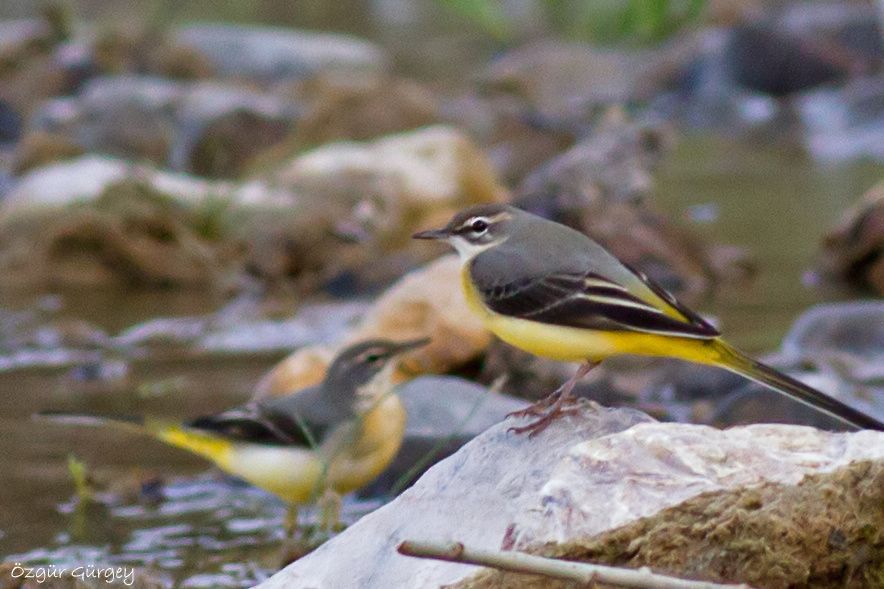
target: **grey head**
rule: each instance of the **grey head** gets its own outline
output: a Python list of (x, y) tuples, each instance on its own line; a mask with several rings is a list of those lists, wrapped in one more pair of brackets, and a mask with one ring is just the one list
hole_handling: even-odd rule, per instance
[(426, 338), (415, 340), (397, 342), (380, 339), (365, 340), (346, 348), (333, 360), (322, 383), (296, 394), (279, 398), (264, 403), (264, 407), (276, 412), (299, 415), (305, 422), (326, 426), (337, 424), (350, 418), (355, 414), (359, 390), (370, 384), (390, 363), (396, 356), (426, 344), (431, 340)]
[(326, 393), (336, 396), (354, 394), (358, 388), (367, 384), (385, 368), (393, 358), (408, 351), (427, 344), (430, 340), (426, 338), (399, 342), (381, 339), (375, 339), (363, 341), (344, 349), (333, 361), (328, 370), (322, 386)]
[(415, 233), (412, 238), (431, 240), (443, 240), (449, 242), (463, 258), (468, 259), (490, 247), (498, 245), (503, 242), (533, 218), (538, 220), (536, 216), (511, 206), (500, 204), (487, 204), (473, 206), (458, 212), (443, 228)]
[(520, 257), (526, 255), (534, 261), (549, 265), (564, 254), (571, 257), (583, 258), (587, 251), (599, 247), (583, 234), (570, 228), (509, 205), (499, 204), (487, 204), (470, 207), (459, 212), (442, 228), (417, 233), (412, 236), (417, 239), (444, 240), (456, 249), (464, 261), (469, 261), (482, 252), (510, 241), (519, 245), (515, 248), (507, 247), (494, 250), (515, 250)]

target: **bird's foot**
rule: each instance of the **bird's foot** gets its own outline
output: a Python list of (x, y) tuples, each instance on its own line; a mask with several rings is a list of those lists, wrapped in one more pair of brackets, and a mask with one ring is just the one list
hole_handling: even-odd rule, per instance
[(578, 408), (573, 406), (580, 401), (571, 394), (578, 380), (584, 376), (599, 363), (587, 360), (580, 367), (572, 378), (559, 388), (545, 398), (522, 410), (509, 413), (507, 417), (540, 417), (525, 426), (512, 427), (507, 430), (519, 434), (527, 432), (531, 439), (548, 427), (550, 423), (565, 415), (572, 415), (578, 412)]
[[(566, 403), (556, 403), (547, 411), (543, 413), (539, 413), (541, 417), (523, 426), (511, 427), (506, 431), (518, 434), (528, 433), (529, 438), (533, 438), (548, 427), (554, 421), (564, 416), (579, 413), (579, 408), (575, 407), (565, 407)], [(572, 403), (576, 400), (569, 399), (567, 403)]]
[(527, 406), (521, 410), (514, 411), (507, 414), (505, 418), (516, 418), (533, 417), (541, 415), (545, 413), (545, 409), (549, 407), (550, 403), (547, 397)]
[[(560, 387), (545, 397), (530, 405), (521, 410), (511, 412), (506, 415), (507, 418), (516, 418), (533, 417), (545, 415), (549, 407), (557, 403), (562, 395), (564, 387)], [(570, 404), (577, 401), (569, 396), (561, 401), (562, 404)]]

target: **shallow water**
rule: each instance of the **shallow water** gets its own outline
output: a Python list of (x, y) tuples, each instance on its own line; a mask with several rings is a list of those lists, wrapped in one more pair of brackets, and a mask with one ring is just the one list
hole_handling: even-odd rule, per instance
[[(782, 143), (740, 140), (709, 136), (695, 136), (683, 139), (673, 155), (667, 158), (656, 175), (658, 204), (675, 218), (690, 224), (710, 241), (744, 246), (751, 253), (757, 269), (754, 279), (744, 286), (731, 285), (718, 290), (700, 309), (718, 317), (723, 332), (732, 343), (756, 353), (775, 349), (800, 311), (815, 303), (846, 298), (857, 294), (836, 285), (820, 284), (814, 273), (814, 265), (819, 255), (823, 235), (837, 223), (847, 208), (884, 176), (884, 164), (868, 162), (824, 166), (814, 163), (795, 146)], [(712, 220), (707, 222), (692, 222), (691, 217)]]

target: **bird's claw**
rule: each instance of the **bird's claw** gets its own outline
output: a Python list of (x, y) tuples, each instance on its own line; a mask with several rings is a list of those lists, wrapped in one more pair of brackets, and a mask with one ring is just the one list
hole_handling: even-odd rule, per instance
[(517, 418), (532, 417), (541, 415), (545, 412), (542, 410), (550, 404), (545, 402), (542, 400), (532, 404), (521, 410), (514, 411), (506, 414), (506, 418)]
[(539, 418), (523, 426), (516, 426), (508, 428), (507, 432), (513, 432), (518, 435), (519, 434), (528, 433), (528, 437), (532, 439), (548, 427), (554, 421), (566, 415), (573, 415), (579, 412), (579, 409), (575, 407), (565, 408), (559, 405), (546, 412)]
[(571, 399), (565, 399), (559, 401), (563, 391), (563, 387), (560, 387), (541, 399), (523, 409), (511, 412), (506, 415), (507, 418), (515, 418), (534, 417), (546, 414), (544, 410), (558, 402), (571, 402)]

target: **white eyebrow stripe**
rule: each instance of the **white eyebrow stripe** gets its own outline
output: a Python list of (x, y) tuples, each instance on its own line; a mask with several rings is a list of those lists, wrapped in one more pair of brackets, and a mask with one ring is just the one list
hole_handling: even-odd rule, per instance
[(478, 220), (482, 220), (490, 224), (513, 217), (510, 213), (504, 211), (491, 216), (481, 215), (476, 215), (469, 218), (457, 228), (466, 228), (474, 222)]

